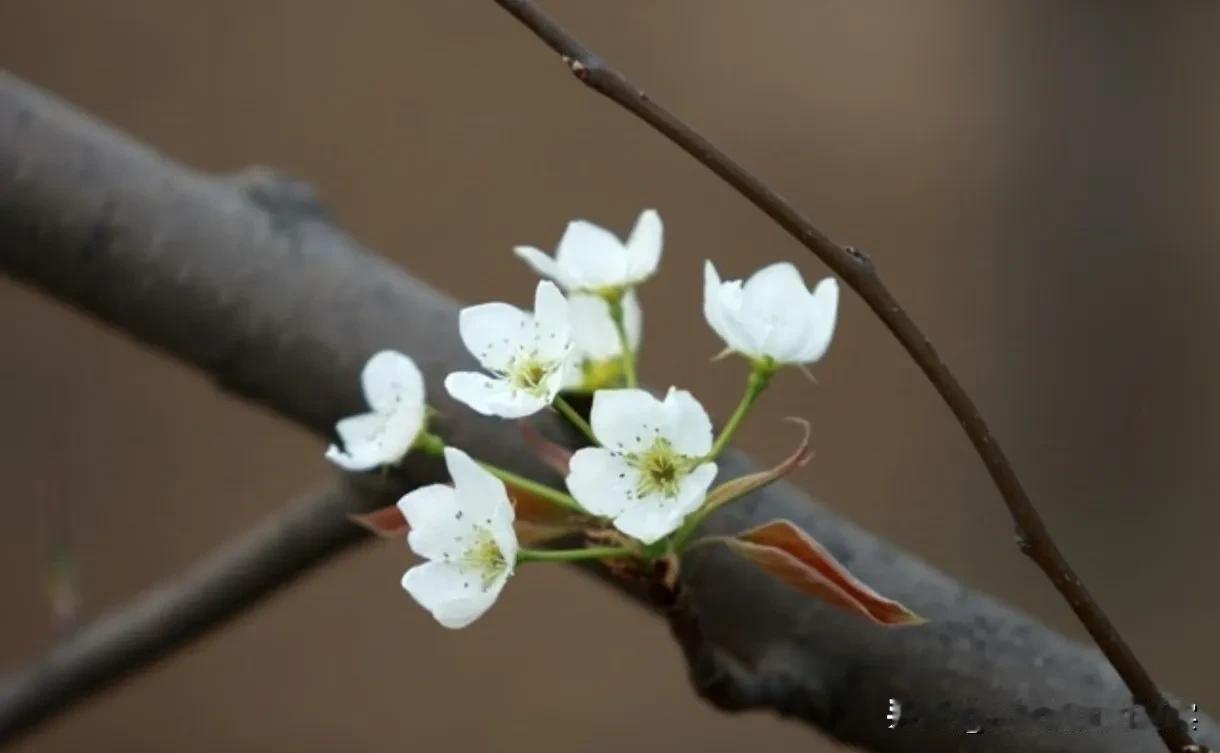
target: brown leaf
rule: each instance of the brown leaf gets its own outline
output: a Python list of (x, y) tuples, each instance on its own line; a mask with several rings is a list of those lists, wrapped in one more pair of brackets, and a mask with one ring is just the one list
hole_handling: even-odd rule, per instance
[(408, 531), (408, 523), (397, 505), (391, 505), (363, 514), (352, 514), (348, 516), (351, 521), (382, 538), (396, 538), (405, 536)]
[(801, 591), (882, 625), (898, 626), (923, 624), (925, 620), (900, 603), (883, 597), (857, 579), (823, 547), (804, 531), (788, 520), (774, 520), (732, 537), (718, 538), (740, 554), (773, 576)]
[(708, 495), (704, 504), (707, 512), (768, 485), (808, 462), (812, 455), (808, 450), (811, 431), (810, 422), (794, 417), (785, 419), (796, 423), (804, 429), (804, 435), (796, 450), (776, 466), (770, 469), (732, 479), (712, 490)]
[(573, 453), (569, 449), (546, 438), (527, 421), (521, 420), (516, 423), (528, 446), (543, 463), (560, 475), (566, 477), (569, 472), (569, 464)]

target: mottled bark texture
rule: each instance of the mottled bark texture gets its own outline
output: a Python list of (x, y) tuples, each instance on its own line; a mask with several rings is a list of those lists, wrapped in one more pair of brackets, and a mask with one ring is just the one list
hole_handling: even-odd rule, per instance
[[(388, 346), (413, 354), (433, 387), (429, 398), (445, 414), (440, 429), (452, 442), (511, 469), (556, 481), (542, 465), (526, 455), (512, 423), (481, 418), (449, 401), (436, 386), (449, 370), (473, 365), (456, 337), (457, 303), (357, 244), (333, 224), (305, 186), (262, 169), (220, 178), (189, 171), (9, 75), (0, 74), (0, 264), (5, 272), (201, 369), (227, 389), (321, 434), (360, 405), (356, 375), (365, 357)], [(1127, 716), (1132, 701), (1113, 670), (1096, 651), (1071, 642), (1000, 602), (970, 589), (829, 511), (789, 484), (779, 483), (711, 517), (707, 530), (726, 533), (785, 516), (808, 530), (861, 579), (933, 621), (925, 627), (892, 630), (876, 627), (802, 597), (716, 546), (700, 547), (685, 563), (681, 603), (673, 623), (700, 694), (725, 710), (763, 708), (798, 717), (831, 736), (863, 748), (894, 753), (977, 750), (992, 753), (1113, 753), (1159, 750), (1160, 741), (1142, 713)], [(223, 551), (186, 579), (215, 600), (215, 579), (229, 584), (236, 603), (199, 608), (172, 588), (151, 592), (31, 667), (0, 681), (0, 737), (28, 727), (86, 693), (135, 670), (337, 549), (350, 533), (340, 505), (322, 505), (296, 521), (312, 531), (295, 535), (305, 554), (287, 554), (283, 537), (268, 537), (282, 550), (271, 575), (256, 567), (225, 568)], [(409, 460), (403, 484), (436, 479), (440, 470), (434, 460)], [(144, 619), (175, 598), (194, 626)], [(892, 731), (885, 717), (889, 697), (903, 701), (903, 723)], [(727, 476), (755, 467), (732, 452), (722, 464)], [(546, 417), (537, 426), (553, 437), (565, 436), (564, 428)], [(1199, 736), (1215, 745), (1216, 727), (1202, 718)], [(238, 546), (228, 554), (266, 563)], [(123, 619), (140, 628), (137, 636), (123, 634)]]

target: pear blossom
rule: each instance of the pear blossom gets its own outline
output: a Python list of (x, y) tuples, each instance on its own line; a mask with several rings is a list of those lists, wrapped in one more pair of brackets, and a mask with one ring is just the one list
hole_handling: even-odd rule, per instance
[(707, 413), (689, 392), (671, 387), (663, 401), (639, 389), (600, 390), (594, 394), (591, 412), (591, 427), (602, 447), (581, 448), (572, 456), (566, 483), (573, 496), (588, 512), (613, 518), (615, 528), (649, 545), (677, 529), (685, 517), (701, 505), (717, 472), (716, 463), (703, 461), (713, 446), (712, 425)]
[(832, 278), (822, 279), (811, 294), (796, 268), (791, 263), (776, 263), (763, 268), (746, 280), (721, 281), (713, 264), (708, 260), (705, 265), (704, 314), (710, 326), (725, 342), (730, 350), (754, 360), (770, 360), (777, 364), (806, 364), (820, 360), (829, 346), (835, 328), (839, 293), (838, 283)]
[(458, 448), (446, 447), (443, 454), (454, 486), (435, 484), (417, 489), (403, 496), (397, 504), (410, 528), (407, 540), (412, 551), (429, 561), (410, 568), (402, 579), (402, 587), (444, 627), (455, 629), (467, 626), (483, 614), (495, 602), (515, 567), (519, 543), (513, 529), (514, 511), (504, 484)]
[(450, 395), (481, 414), (513, 419), (530, 415), (550, 405), (562, 387), (569, 370), (573, 351), (569, 304), (557, 287), (548, 280), (537, 285), (534, 312), (526, 312), (506, 303), (495, 302), (464, 308), (459, 314), (459, 333), (465, 345), (491, 375), (472, 372), (455, 372), (446, 376), (445, 386)]
[(423, 377), (411, 357), (391, 350), (375, 353), (366, 363), (361, 374), (362, 390), (371, 411), (342, 419), (335, 426), (343, 446), (331, 445), (325, 453), (326, 458), (347, 470), (364, 471), (381, 465), (397, 463), (410, 449), (424, 425), (425, 411)]
[(610, 295), (638, 284), (655, 273), (662, 252), (663, 228), (659, 213), (649, 208), (641, 213), (625, 243), (610, 231), (584, 220), (569, 222), (553, 258), (535, 247), (519, 246), (513, 250), (538, 273), (553, 280), (569, 292), (583, 291)]
[[(609, 304), (601, 297), (584, 293), (574, 293), (568, 296), (574, 353), (568, 375), (564, 382), (564, 389), (595, 388), (604, 383), (598, 375), (608, 371), (617, 374), (618, 360), (622, 353), (622, 342), (611, 314)], [(633, 352), (638, 350), (642, 335), (642, 310), (635, 292), (629, 290), (623, 297), (621, 302), (627, 345)]]

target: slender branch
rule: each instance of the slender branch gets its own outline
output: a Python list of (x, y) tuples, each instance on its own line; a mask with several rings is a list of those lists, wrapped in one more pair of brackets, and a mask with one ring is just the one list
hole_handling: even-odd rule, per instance
[[(785, 199), (674, 114), (665, 109), (561, 27), (531, 0), (494, 0), (561, 56), (578, 79), (646, 122), (727, 182), (810, 250), (860, 295), (913, 358), (962, 425), (1002, 496), (1018, 529), (1020, 548), (1045, 573), (1123, 679), (1136, 699), (1150, 714), (1169, 707), (1162, 692), (1059, 549), (977, 407), (930, 342), (883, 283), (870, 258), (860, 250), (837, 245)], [(1184, 721), (1174, 711), (1157, 713), (1159, 733), (1171, 753), (1179, 753), (1194, 744)]]
[[(358, 374), (367, 356), (388, 346), (413, 354), (430, 385), (474, 363), (457, 336), (458, 303), (378, 257), (336, 228), (305, 185), (261, 169), (221, 178), (190, 171), (9, 74), (0, 74), (0, 270), (202, 371), (226, 389), (326, 437), (337, 419), (361, 409)], [(670, 615), (696, 691), (725, 710), (769, 709), (798, 719), (844, 742), (884, 753), (919, 753), (947, 749), (993, 753), (1145, 753), (1156, 736), (1145, 717), (1121, 715), (1131, 696), (1101, 657), (844, 520), (787, 483), (779, 482), (711, 515), (700, 533), (725, 536), (782, 517), (811, 533), (865, 582), (934, 620), (925, 627), (897, 632), (876, 628), (796, 593), (728, 553), (711, 547), (693, 549), (683, 560), (680, 603)], [(126, 636), (127, 626), (113, 622), (110, 641), (88, 641), (92, 627), (26, 669), (0, 679), (0, 718), (16, 720), (0, 732), (4, 742), (118, 678), (130, 675), (217, 622), (198, 610), (173, 623), (153, 623), (147, 636)], [(439, 427), (449, 441), (516, 473), (558, 483), (540, 461), (521, 451), (518, 427), (477, 417), (436, 390)], [(255, 557), (240, 577), (270, 583), (284, 580), (321, 558), (310, 537), (293, 537), (281, 551), (312, 550), (275, 573)], [(413, 452), (389, 480), (399, 488), (440, 478), (444, 469), (435, 457)], [(915, 722), (891, 731), (883, 718), (888, 698), (899, 698)], [(717, 460), (727, 477), (751, 473), (757, 467), (731, 449)], [(1000, 726), (970, 743), (961, 733), (967, 718)], [(538, 414), (535, 427), (557, 437), (567, 428), (556, 415)], [(213, 584), (204, 578), (181, 603), (206, 600)], [(1215, 744), (1220, 730), (1200, 713), (1200, 736)], [(134, 641), (157, 649), (111, 655)], [(15, 691), (43, 675), (59, 678)]]
[(367, 537), (345, 517), (351, 512), (372, 509), (389, 500), (384, 494), (343, 484), (309, 496), (268, 517), (183, 573), (151, 588), (124, 605), (74, 633), (42, 659), (19, 674), (0, 678), (0, 742), (11, 739), (74, 701), (101, 690), (236, 617), (278, 589)]

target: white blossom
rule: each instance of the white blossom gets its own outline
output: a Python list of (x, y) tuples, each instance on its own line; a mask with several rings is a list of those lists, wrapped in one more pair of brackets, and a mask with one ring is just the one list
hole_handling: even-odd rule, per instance
[(397, 504), (409, 524), (408, 544), (416, 554), (428, 560), (408, 570), (402, 580), (402, 587), (445, 628), (462, 628), (476, 620), (494, 603), (514, 569), (518, 550), (518, 542), (513, 528), (514, 512), (504, 484), (459, 449), (446, 447), (443, 454), (454, 486), (435, 484), (417, 489), (403, 496)]
[(371, 411), (342, 419), (335, 426), (343, 446), (331, 445), (326, 452), (326, 458), (346, 469), (356, 471), (367, 470), (381, 465), (397, 463), (408, 452), (424, 424), (425, 412), (423, 377), (411, 357), (386, 349), (375, 354), (368, 360), (361, 373), (362, 390)]
[(540, 274), (554, 280), (568, 292), (595, 292), (620, 291), (638, 284), (652, 275), (658, 266), (662, 250), (663, 228), (659, 214), (650, 208), (641, 213), (630, 235), (625, 243), (610, 231), (584, 220), (570, 222), (560, 241), (554, 258), (534, 247), (517, 246), (514, 252)]
[[(609, 304), (601, 297), (585, 293), (573, 293), (568, 296), (571, 320), (574, 354), (568, 376), (564, 384), (565, 389), (574, 389), (586, 386), (585, 369), (595, 370), (607, 364), (614, 366), (622, 354), (622, 342), (610, 312)], [(633, 352), (638, 349), (642, 334), (642, 310), (635, 292), (629, 290), (623, 297), (621, 303), (625, 330), (628, 346)]]
[(615, 527), (649, 545), (677, 529), (685, 517), (701, 505), (717, 471), (715, 463), (703, 461), (713, 445), (712, 425), (705, 410), (689, 392), (670, 388), (663, 402), (639, 389), (599, 390), (594, 396), (591, 413), (591, 427), (602, 447), (584, 448), (573, 454), (566, 483), (573, 496), (588, 512), (613, 518)]
[(534, 312), (526, 312), (506, 303), (488, 303), (465, 308), (460, 312), (459, 331), (465, 345), (491, 375), (472, 372), (456, 372), (448, 375), (444, 384), (450, 395), (483, 415), (518, 418), (530, 415), (550, 405), (562, 387), (569, 368), (573, 351), (569, 304), (557, 287), (549, 281), (542, 281), (537, 286)]
[(756, 360), (771, 359), (778, 364), (804, 364), (818, 361), (828, 348), (835, 328), (839, 293), (838, 283), (832, 278), (824, 278), (811, 293), (806, 287), (800, 274), (791, 263), (775, 263), (760, 270), (746, 280), (721, 281), (713, 264), (709, 261), (705, 264), (704, 313), (709, 325), (725, 342), (729, 349)]

